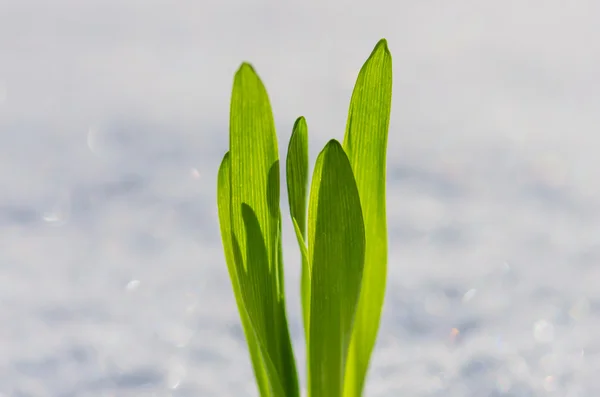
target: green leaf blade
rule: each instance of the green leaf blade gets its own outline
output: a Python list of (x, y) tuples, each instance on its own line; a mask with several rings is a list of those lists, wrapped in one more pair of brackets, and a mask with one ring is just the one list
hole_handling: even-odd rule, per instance
[(308, 342), (310, 381), (309, 396), (314, 397), (341, 397), (344, 385), (344, 370), (362, 278), (365, 250), (364, 224), (358, 191), (349, 161), (340, 144), (332, 139), (325, 147), (317, 159), (313, 176), (310, 193), (308, 227), (309, 254), (311, 271), (310, 329)]
[[(286, 157), (286, 175), (289, 209), (301, 256), (301, 299), (305, 341), (308, 346), (310, 313), (310, 273), (307, 246), (306, 247), (308, 183), (309, 164), (308, 147), (308, 130), (306, 121), (304, 117), (299, 117), (294, 123)], [(306, 351), (307, 359), (307, 389), (310, 384), (309, 356), (309, 352), (307, 347)]]
[(362, 395), (371, 355), (375, 345), (384, 301), (387, 266), (386, 186), (386, 153), (391, 106), (392, 84), (392, 60), (385, 38), (378, 43), (360, 71), (351, 99), (344, 143), (355, 177), (360, 196), (365, 224), (366, 238), (366, 249), (364, 274), (354, 331), (346, 371), (344, 397), (358, 397)]
[(241, 297), (253, 332), (260, 350), (261, 360), (269, 382), (269, 397), (299, 397), (298, 379), (286, 314), (283, 277), (283, 264), (281, 252), (281, 217), (279, 205), (280, 188), (278, 151), (273, 116), (266, 89), (251, 65), (244, 62), (235, 75), (231, 103), (230, 122), (230, 217), (232, 238), (231, 249)]
[[(244, 63), (235, 74), (230, 113), (230, 138), (232, 201), (232, 219), (234, 231), (239, 236), (244, 236), (244, 224), (242, 214), (242, 204), (246, 204), (256, 212), (261, 230), (266, 237), (267, 253), (272, 254), (275, 241), (271, 237), (276, 234), (279, 202), (279, 186), (270, 186), (279, 183), (278, 149), (271, 106), (264, 85), (250, 64)], [(241, 247), (243, 252), (245, 243), (244, 239), (240, 239)], [(274, 263), (271, 257), (270, 265)]]
[(308, 170), (309, 163), (308, 152), (308, 134), (306, 121), (304, 117), (300, 117), (295, 121), (289, 144), (286, 160), (286, 176), (290, 214), (296, 235), (302, 258), (301, 279), (301, 287), (303, 315), (306, 339), (308, 340), (309, 303), (310, 291), (310, 279), (306, 243), (307, 216)]
[(306, 121), (304, 117), (299, 117), (295, 122), (289, 144), (286, 160), (286, 172), (290, 213), (297, 223), (304, 239), (306, 238), (306, 232), (307, 224), (306, 220), (307, 216), (308, 168), (309, 164), (308, 149), (308, 130)]
[(225, 257), (234, 295), (240, 316), (248, 346), (251, 360), (260, 395), (263, 396), (271, 396), (270, 388), (267, 369), (263, 361), (262, 356), (261, 348), (256, 337), (254, 328), (251, 323), (242, 297), (242, 293), (239, 284), (238, 274), (235, 263), (232, 237), (231, 220), (231, 206), (230, 175), (231, 170), (230, 155), (228, 151), (223, 158), (218, 173), (217, 196), (217, 200), (220, 228)]

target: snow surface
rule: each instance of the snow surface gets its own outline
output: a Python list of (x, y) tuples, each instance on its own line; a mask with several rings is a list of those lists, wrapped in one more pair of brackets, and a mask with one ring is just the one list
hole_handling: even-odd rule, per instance
[[(387, 37), (394, 59), (394, 93), (389, 145), (388, 203), (390, 250), (388, 293), (379, 341), (367, 387), (367, 396), (558, 396), (600, 396), (600, 191), (599, 174), (600, 2), (580, 0), (327, 1), (123, 0), (4, 0), (0, 10), (0, 396), (162, 396), (257, 396), (252, 373), (222, 254), (216, 216), (215, 181), (218, 164), (227, 147), (229, 98), (234, 71), (244, 59), (254, 63), (271, 96), (283, 154), (295, 117), (307, 116), (312, 160), (330, 137), (342, 138), (349, 98), (357, 72), (379, 38)], [(289, 315), (302, 377), (304, 360), (298, 286), (299, 258), (289, 220), (284, 225)]]

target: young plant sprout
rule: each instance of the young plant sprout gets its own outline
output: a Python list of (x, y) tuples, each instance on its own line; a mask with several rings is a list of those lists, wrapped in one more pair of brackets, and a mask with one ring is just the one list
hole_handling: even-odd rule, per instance
[[(375, 345), (385, 295), (387, 256), (387, 237), (385, 192), (387, 139), (391, 105), (392, 63), (386, 40), (381, 39), (360, 71), (352, 94), (343, 144), (334, 139), (329, 140), (317, 158), (308, 192), (308, 134), (306, 121), (302, 116), (295, 121), (286, 157), (286, 175), (290, 214), (302, 257), (301, 296), (307, 363), (307, 392), (310, 397), (359, 397), (363, 392), (371, 355)], [(286, 312), (283, 269), (279, 157), (273, 115), (265, 87), (251, 65), (243, 63), (235, 75), (230, 110), (230, 143), (218, 173), (218, 211), (225, 257), (259, 392), (261, 397), (300, 397), (299, 383)]]

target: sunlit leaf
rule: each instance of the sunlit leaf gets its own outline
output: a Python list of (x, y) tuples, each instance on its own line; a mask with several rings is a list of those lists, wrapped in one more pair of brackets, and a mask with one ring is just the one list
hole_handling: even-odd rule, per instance
[[(290, 214), (301, 254), (301, 297), (303, 320), (305, 332), (305, 340), (308, 344), (310, 299), (310, 281), (308, 257), (308, 253), (306, 245), (307, 213), (308, 175), (308, 134), (306, 121), (303, 117), (299, 117), (294, 124), (289, 144), (286, 160), (286, 176)], [(310, 371), (307, 371), (307, 388), (310, 384)], [(307, 365), (309, 361), (308, 358), (309, 352), (306, 348), (307, 360)]]
[[(220, 214), (221, 229), (229, 221), (230, 237), (223, 237), (225, 253), (249, 347), (261, 395), (277, 397), (299, 396), (297, 373), (289, 332), (285, 306), (281, 244), (281, 217), (279, 205), (279, 161), (274, 123), (271, 108), (266, 91), (260, 79), (249, 64), (243, 64), (235, 75), (230, 112), (230, 146), (229, 157), (224, 163), (229, 169), (229, 218)], [(224, 213), (226, 189), (221, 187), (219, 210)]]
[(331, 140), (317, 158), (310, 191), (308, 226), (308, 247), (311, 271), (309, 354), (310, 387), (309, 392), (311, 397), (342, 397), (344, 370), (362, 278), (365, 250), (364, 226), (359, 195), (349, 161), (338, 141)]
[(347, 365), (344, 394), (345, 397), (357, 397), (362, 395), (370, 359), (376, 341), (385, 293), (387, 265), (387, 238), (385, 189), (386, 175), (386, 152), (391, 103), (392, 81), (392, 62), (386, 39), (381, 39), (359, 73), (351, 99), (344, 143), (344, 147), (353, 169), (360, 197), (365, 224), (366, 248), (363, 280), (354, 331)]
[(250, 322), (241, 293), (235, 264), (233, 254), (233, 247), (230, 212), (231, 214), (230, 185), (230, 157), (228, 151), (222, 161), (218, 174), (218, 179), (217, 196), (219, 220), (226, 261), (236, 301), (240, 315), (250, 354), (259, 390), (261, 396), (270, 396), (270, 389), (267, 371), (262, 359), (262, 354), (256, 338), (255, 332)]
[(289, 144), (286, 161), (286, 174), (288, 197), (290, 212), (299, 246), (302, 257), (301, 286), (303, 313), (303, 318), (306, 332), (308, 329), (308, 321), (310, 289), (308, 263), (306, 243), (306, 230), (308, 178), (308, 134), (306, 121), (303, 117), (299, 117), (295, 122)]

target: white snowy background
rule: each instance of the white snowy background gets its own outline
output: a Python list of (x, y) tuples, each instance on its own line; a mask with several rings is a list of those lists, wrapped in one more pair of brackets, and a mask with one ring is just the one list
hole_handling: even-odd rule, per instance
[[(0, 397), (185, 396), (257, 396), (253, 377), (222, 253), (216, 213), (215, 179), (220, 158), (227, 148), (229, 100), (234, 72), (243, 60), (251, 61), (266, 84), (272, 102), (283, 156), (295, 117), (303, 114), (309, 122), (311, 161), (329, 138), (343, 136), (349, 99), (357, 72), (379, 39), (386, 36), (393, 55), (394, 86), (388, 162), (389, 284), (379, 340), (365, 395), (375, 397), (600, 396), (600, 138), (600, 1), (586, 0), (255, 1), (199, 0), (0, 0)], [(284, 232), (289, 314), (300, 370), (304, 378), (304, 358), (298, 294), (299, 255), (287, 216)]]

